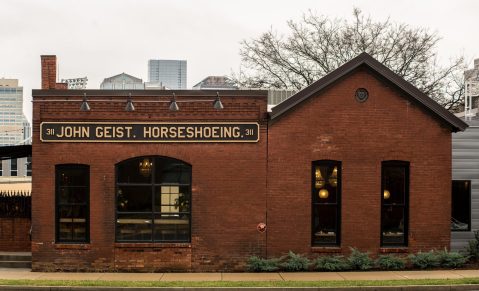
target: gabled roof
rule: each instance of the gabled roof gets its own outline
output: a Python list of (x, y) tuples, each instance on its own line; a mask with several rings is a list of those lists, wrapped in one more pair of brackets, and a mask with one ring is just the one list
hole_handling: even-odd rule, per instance
[(125, 73), (123, 73), (107, 78), (105, 78), (103, 82), (104, 83), (114, 82), (118, 80), (121, 81), (126, 80), (132, 83), (142, 83), (142, 79), (141, 79)]
[(375, 59), (366, 53), (362, 53), (356, 57), (325, 76), (284, 101), (273, 108), (270, 114), (271, 120), (277, 119), (284, 114), (292, 110), (299, 104), (305, 100), (315, 95), (319, 92), (361, 66), (366, 66), (388, 81), (395, 85), (399, 89), (405, 93), (429, 111), (434, 116), (451, 126), (453, 132), (462, 131), (469, 127), (466, 123), (447, 110), (414, 86), (392, 71)]

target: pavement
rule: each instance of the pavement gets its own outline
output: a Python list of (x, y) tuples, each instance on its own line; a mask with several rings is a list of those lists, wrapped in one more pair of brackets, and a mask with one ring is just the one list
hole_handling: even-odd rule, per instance
[(422, 271), (381, 271), (351, 272), (292, 272), (260, 273), (82, 273), (60, 272), (33, 272), (29, 269), (14, 269), (0, 268), (0, 279), (8, 279), (13, 280), (17, 279), (40, 280), (72, 280), (115, 281), (224, 281), (335, 281), (358, 280), (401, 280), (424, 279), (450, 279), (473, 278), (479, 278), (479, 270), (444, 270)]
[[(372, 280), (402, 280), (425, 279), (446, 279), (479, 278), (479, 270), (444, 270), (422, 271), (382, 271), (352, 272), (291, 272), (285, 273), (281, 272), (271, 273), (82, 273), (48, 272), (33, 272), (29, 269), (14, 269), (0, 268), (0, 279), (19, 280), (23, 279), (32, 280), (56, 280), (109, 281), (158, 281), (162, 282), (181, 281), (186, 282), (201, 281), (323, 281)], [(309, 291), (355, 290), (371, 291), (375, 290), (386, 291), (426, 291), (479, 290), (479, 284), (467, 285), (445, 285), (433, 286), (409, 285), (403, 286), (370, 286), (348, 287), (250, 287), (246, 288), (238, 287), (92, 287), (70, 286), (16, 286), (0, 285), (0, 291), (91, 291), (95, 290), (116, 291), (147, 291), (151, 290), (174, 291), (193, 291), (228, 290), (235, 291), (247, 289), (251, 291), (276, 291), (280, 290), (295, 291), (301, 291), (305, 289)]]

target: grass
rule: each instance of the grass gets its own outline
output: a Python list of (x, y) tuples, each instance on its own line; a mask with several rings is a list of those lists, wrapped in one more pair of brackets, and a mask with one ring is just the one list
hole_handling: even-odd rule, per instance
[(377, 286), (434, 285), (462, 285), (479, 284), (479, 278), (463, 278), (459, 279), (422, 279), (400, 280), (357, 280), (335, 281), (200, 281), (196, 282), (176, 281), (119, 281), (73, 280), (14, 280), (0, 279), (0, 286), (70, 286), (111, 287), (339, 287), (362, 286)]

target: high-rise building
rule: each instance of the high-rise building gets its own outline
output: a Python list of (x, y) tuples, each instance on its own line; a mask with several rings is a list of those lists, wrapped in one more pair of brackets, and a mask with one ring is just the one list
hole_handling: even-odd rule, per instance
[[(2, 78), (0, 81), (0, 146), (6, 146), (26, 144), (30, 144), (31, 130), (30, 124), (23, 114), (23, 87), (19, 86), (17, 79), (8, 79)], [(6, 160), (0, 161), (0, 176), (5, 177), (18, 177), (31, 176), (31, 167), (29, 158), (20, 158), (18, 159)], [(2, 190), (1, 184), (0, 186), (0, 190)], [(10, 184), (12, 181), (8, 181)]]
[(187, 89), (187, 60), (149, 60), (148, 65), (148, 84), (146, 85), (150, 90), (154, 87), (170, 89)]

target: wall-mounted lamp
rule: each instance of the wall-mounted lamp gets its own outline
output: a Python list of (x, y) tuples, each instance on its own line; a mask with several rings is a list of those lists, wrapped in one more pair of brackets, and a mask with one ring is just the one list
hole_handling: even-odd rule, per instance
[(173, 98), (170, 104), (169, 109), (171, 111), (179, 111), (179, 107), (176, 100), (176, 96), (174, 92), (173, 94)]
[(83, 98), (83, 99), (82, 103), (80, 107), (80, 111), (90, 111), (90, 107), (87, 101), (86, 93), (84, 93)]
[(125, 109), (125, 111), (135, 111), (135, 108), (132, 102), (131, 95), (131, 93), (129, 93), (129, 98), (128, 96), (127, 103)]
[(213, 104), (213, 106), (216, 110), (220, 110), (224, 109), (224, 107), (221, 101), (219, 96), (219, 92), (216, 92), (217, 95), (215, 100)]

